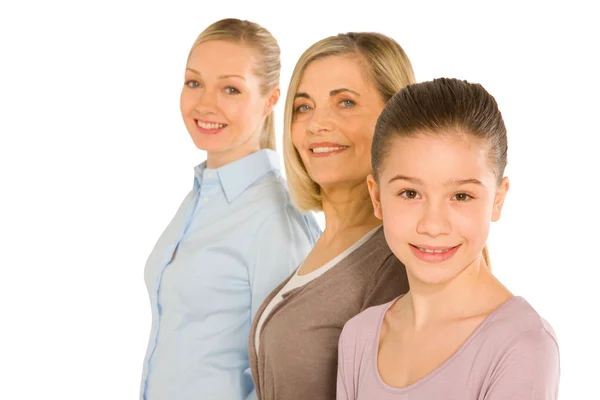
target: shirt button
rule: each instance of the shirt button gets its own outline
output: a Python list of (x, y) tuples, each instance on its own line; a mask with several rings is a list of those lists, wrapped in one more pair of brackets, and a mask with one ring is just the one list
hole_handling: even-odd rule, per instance
[(204, 199), (204, 203), (208, 203), (209, 200), (208, 197), (204, 197), (203, 201)]
[(211, 172), (208, 173), (208, 178), (212, 179), (213, 177), (213, 173)]

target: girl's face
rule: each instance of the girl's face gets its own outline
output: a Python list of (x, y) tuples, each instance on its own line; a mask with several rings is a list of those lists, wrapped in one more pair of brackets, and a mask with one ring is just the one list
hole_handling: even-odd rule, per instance
[(279, 97), (279, 88), (274, 89), (266, 95), (261, 94), (261, 82), (254, 72), (255, 64), (255, 51), (248, 46), (221, 40), (212, 40), (196, 46), (190, 54), (185, 74), (185, 83), (181, 93), (180, 106), (184, 122), (196, 146), (200, 149), (207, 151), (209, 167), (214, 168), (228, 163), (258, 150), (262, 125), (265, 118), (273, 109)]
[(376, 216), (382, 219), (387, 242), (394, 253), (405, 265), (410, 279), (429, 284), (442, 284), (452, 279), (473, 263), (478, 263), (487, 240), (491, 221), (497, 221), (500, 217), (502, 207), (509, 185), (506, 176), (498, 186), (486, 149), (479, 140), (471, 138), (466, 135), (427, 133), (410, 138), (393, 138), (379, 172), (378, 183), (371, 175), (367, 180)]

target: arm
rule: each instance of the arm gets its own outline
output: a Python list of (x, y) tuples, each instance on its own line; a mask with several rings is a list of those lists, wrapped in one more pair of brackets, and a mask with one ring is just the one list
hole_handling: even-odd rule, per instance
[(558, 346), (553, 335), (543, 328), (528, 330), (517, 336), (507, 348), (493, 369), (489, 385), (485, 388), (485, 400), (557, 400), (560, 371)]
[(267, 296), (296, 269), (313, 247), (315, 240), (307, 229), (306, 224), (301, 215), (289, 204), (273, 211), (264, 221), (256, 233), (253, 245), (253, 263), (250, 267), (249, 275), (252, 299), (251, 300), (251, 314), (253, 318)]
[[(258, 310), (268, 295), (296, 269), (312, 248), (316, 239), (313, 233), (309, 230), (305, 221), (300, 214), (289, 205), (275, 210), (265, 219), (256, 233), (252, 247), (252, 263), (249, 267), (249, 279), (251, 291), (251, 320), (255, 319)], [(256, 389), (247, 395), (246, 400), (257, 400)], [(249, 367), (245, 372), (248, 376), (252, 375)]]
[(354, 400), (354, 382), (352, 373), (354, 360), (350, 357), (346, 356), (346, 353), (351, 354), (353, 353), (345, 351), (345, 348), (352, 348), (352, 346), (347, 343), (348, 330), (347, 326), (345, 326), (340, 336), (338, 350), (338, 361), (337, 384), (336, 400)]
[(384, 304), (407, 292), (409, 288), (405, 268), (403, 264), (396, 258), (394, 254), (390, 254), (379, 267), (375, 270), (372, 281), (373, 283), (368, 292), (362, 307), (361, 311), (373, 306)]

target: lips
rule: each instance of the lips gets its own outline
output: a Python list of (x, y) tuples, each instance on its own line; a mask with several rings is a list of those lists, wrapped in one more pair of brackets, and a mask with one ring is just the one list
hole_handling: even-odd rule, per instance
[(346, 146), (340, 146), (338, 147), (319, 147), (312, 149), (313, 153), (320, 154), (324, 153), (328, 153), (342, 150), (348, 147)]
[(206, 130), (215, 130), (222, 129), (228, 125), (223, 123), (212, 122), (197, 120), (196, 122), (198, 126), (199, 127)]
[(341, 152), (349, 147), (349, 146), (342, 145), (338, 143), (332, 142), (322, 142), (318, 143), (314, 143), (308, 146), (312, 154), (319, 156), (324, 156), (334, 154)]
[(216, 135), (221, 132), (229, 125), (227, 124), (214, 121), (195, 120), (199, 133), (205, 135)]
[(419, 259), (424, 262), (433, 263), (442, 262), (447, 260), (454, 256), (460, 247), (462, 245), (452, 246), (429, 246), (420, 244), (416, 245), (410, 244), (410, 248), (413, 254)]
[(441, 248), (429, 248), (417, 246), (413, 246), (415, 247), (422, 252), (439, 254), (444, 253), (451, 250), (456, 246)]

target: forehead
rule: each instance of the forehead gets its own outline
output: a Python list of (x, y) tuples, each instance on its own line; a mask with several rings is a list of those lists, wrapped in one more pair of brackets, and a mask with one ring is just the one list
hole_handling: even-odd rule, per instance
[(360, 56), (353, 54), (347, 55), (339, 55), (329, 56), (310, 62), (306, 67), (300, 81), (297, 91), (300, 92), (315, 93), (320, 91), (327, 92), (332, 89), (343, 88), (354, 89), (352, 90), (362, 89), (362, 92), (377, 91), (370, 76), (364, 61)]
[(494, 173), (489, 160), (489, 154), (484, 142), (465, 134), (455, 133), (422, 133), (413, 137), (395, 138), (391, 140), (387, 155), (382, 166), (381, 176), (399, 174), (416, 177), (432, 184), (446, 181), (450, 179), (462, 179), (475, 178), (479, 179), (494, 178)]
[(223, 40), (211, 40), (195, 46), (190, 55), (187, 66), (203, 74), (217, 73), (221, 75), (235, 74), (240, 75), (252, 74), (255, 61), (255, 53), (253, 49), (246, 45)]

